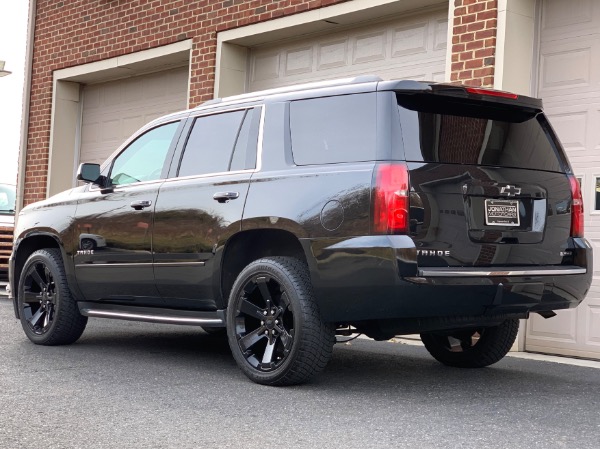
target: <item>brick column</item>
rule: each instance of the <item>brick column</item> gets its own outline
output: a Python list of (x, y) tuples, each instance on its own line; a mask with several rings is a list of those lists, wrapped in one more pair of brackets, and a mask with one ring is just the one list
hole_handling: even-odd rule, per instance
[(467, 85), (492, 87), (494, 83), (495, 55), (496, 49), (497, 19), (498, 11), (497, 0), (454, 0), (454, 7), (452, 31), (451, 82), (460, 82)]

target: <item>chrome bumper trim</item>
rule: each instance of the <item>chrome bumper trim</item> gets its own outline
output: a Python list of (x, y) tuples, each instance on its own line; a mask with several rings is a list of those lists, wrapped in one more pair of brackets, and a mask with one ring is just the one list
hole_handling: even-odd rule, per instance
[(466, 267), (462, 268), (436, 267), (421, 269), (419, 271), (419, 276), (424, 277), (496, 277), (519, 276), (542, 276), (573, 275), (584, 274), (587, 272), (586, 268), (577, 267), (569, 266), (571, 267), (558, 268), (554, 267), (548, 268), (542, 268), (532, 269), (524, 267), (508, 267), (504, 270), (497, 268), (491, 268), (487, 269)]

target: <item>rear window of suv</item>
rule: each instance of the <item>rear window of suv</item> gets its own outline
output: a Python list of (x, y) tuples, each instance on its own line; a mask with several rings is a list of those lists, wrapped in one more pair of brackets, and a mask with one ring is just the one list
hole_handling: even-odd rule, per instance
[(296, 165), (328, 164), (344, 162), (357, 162), (374, 160), (376, 152), (376, 94), (355, 94), (351, 95), (318, 98), (294, 101), (290, 105), (290, 123), (293, 159)]
[(465, 100), (428, 94), (422, 95), (404, 95), (399, 94), (397, 98), (405, 150), (406, 161), (423, 162), (431, 162), (508, 167), (563, 172), (568, 171), (568, 165), (560, 147), (543, 113), (523, 108), (499, 105), (491, 102)]

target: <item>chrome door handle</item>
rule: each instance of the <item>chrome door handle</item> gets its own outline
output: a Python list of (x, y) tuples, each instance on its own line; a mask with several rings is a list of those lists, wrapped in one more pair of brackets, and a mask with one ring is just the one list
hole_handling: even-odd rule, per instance
[(140, 201), (135, 201), (131, 203), (130, 202), (130, 207), (131, 207), (136, 210), (141, 210), (145, 208), (149, 207), (152, 205), (152, 201), (148, 200), (142, 200)]
[(239, 196), (239, 192), (218, 192), (213, 195), (213, 199), (219, 202), (220, 203), (225, 203), (231, 200), (237, 199)]

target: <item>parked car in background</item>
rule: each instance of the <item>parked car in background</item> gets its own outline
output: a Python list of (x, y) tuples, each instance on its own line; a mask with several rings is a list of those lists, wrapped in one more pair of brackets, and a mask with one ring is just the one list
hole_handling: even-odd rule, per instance
[(14, 224), (14, 219), (16, 199), (16, 186), (12, 184), (0, 183), (0, 283), (2, 283), (1, 290), (8, 279), (8, 263), (12, 249), (12, 245)]
[(456, 85), (360, 78), (284, 88), (218, 100), (155, 120), (134, 134), (103, 166), (82, 163), (77, 178), (88, 183), (23, 209), (19, 217), (11, 268), (16, 313), (28, 338), (38, 345), (70, 344), (80, 338), (89, 316), (195, 325), (210, 329), (226, 329), (233, 356), (245, 375), (260, 384), (287, 385), (304, 382), (327, 365), (336, 336), (361, 333), (378, 340), (418, 332), (431, 355), (448, 366), (471, 368), (489, 366), (505, 356), (515, 340), (519, 321), (534, 313), (550, 319), (556, 310), (576, 307), (586, 295), (592, 280), (592, 249), (583, 236), (583, 205), (580, 188), (539, 100), (504, 92)]

